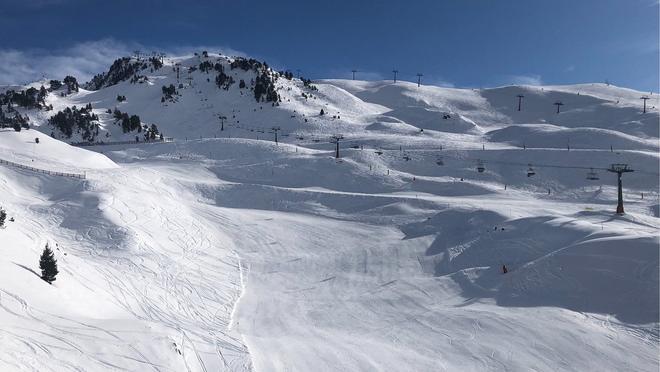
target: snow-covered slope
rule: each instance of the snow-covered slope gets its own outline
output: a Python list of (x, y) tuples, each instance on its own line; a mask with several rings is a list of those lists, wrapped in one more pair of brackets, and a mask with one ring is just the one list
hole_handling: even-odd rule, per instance
[(0, 129), (0, 159), (49, 170), (86, 170), (116, 168), (116, 164), (101, 154), (70, 146), (63, 142), (49, 137), (38, 131), (26, 131), (16, 132), (10, 128)]
[[(86, 173), (86, 179), (60, 177), (0, 165), (0, 204), (14, 220), (0, 230), (0, 317), (0, 370), (319, 371), (427, 371), (540, 370), (656, 371), (658, 366), (659, 327), (658, 96), (652, 94), (647, 114), (641, 112), (640, 92), (598, 84), (546, 87), (520, 86), (481, 90), (432, 87), (403, 82), (315, 81), (316, 91), (299, 80), (278, 76), (275, 83), (280, 99), (276, 102), (257, 102), (250, 87), (255, 71), (229, 68), (232, 58), (199, 55), (165, 60), (163, 68), (139, 70), (146, 82), (108, 84), (106, 79), (99, 90), (46, 96), (52, 111), (17, 108), (31, 119), (32, 130), (0, 130), (0, 159), (37, 168)], [(80, 137), (53, 139), (47, 118), (63, 108), (91, 104), (100, 121), (99, 141), (132, 140), (136, 132), (123, 133), (107, 109), (139, 115), (143, 123), (154, 124), (173, 142), (73, 147)], [(54, 248), (61, 272), (52, 286), (39, 279), (38, 258), (46, 242)], [(623, 176), (626, 215), (615, 215), (616, 175), (605, 170), (612, 163), (626, 163), (636, 170)], [(236, 82), (225, 90), (216, 85), (217, 70), (186, 72), (204, 61), (218, 62)], [(163, 100), (163, 86), (175, 85), (178, 95)], [(341, 134), (339, 161), (329, 136)], [(281, 127), (277, 144), (270, 128)], [(524, 95), (521, 112), (517, 110), (518, 94)], [(557, 115), (555, 101), (564, 103)]]

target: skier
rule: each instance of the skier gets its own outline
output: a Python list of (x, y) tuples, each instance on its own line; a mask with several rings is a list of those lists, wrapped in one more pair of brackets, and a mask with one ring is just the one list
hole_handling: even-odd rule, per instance
[(502, 270), (503, 274), (504, 274), (508, 273), (508, 269), (507, 269), (506, 265), (503, 264), (502, 266)]

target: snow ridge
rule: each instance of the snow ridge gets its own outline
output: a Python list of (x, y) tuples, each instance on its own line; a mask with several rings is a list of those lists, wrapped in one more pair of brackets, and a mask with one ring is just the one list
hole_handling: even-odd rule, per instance
[[(421, 86), (409, 82), (328, 80), (312, 82), (270, 69), (266, 63), (203, 52), (186, 58), (122, 59), (77, 92), (62, 87), (48, 92), (39, 108), (15, 105), (11, 114), (29, 118), (28, 130), (0, 129), (0, 158), (39, 169), (85, 173), (85, 180), (0, 166), (0, 205), (9, 215), (0, 233), (4, 251), (0, 258), (0, 370), (84, 371), (266, 371), (619, 370), (657, 371), (659, 327), (659, 119), (657, 94), (648, 101), (648, 113), (641, 112), (640, 92), (602, 84), (555, 86), (511, 86), (480, 90)], [(102, 146), (75, 147), (85, 131), (74, 131), (70, 138), (56, 132), (48, 119), (60, 110), (91, 105)], [(60, 273), (52, 286), (39, 279), (38, 258), (46, 242), (53, 246)], [(614, 215), (617, 197), (616, 175), (606, 170), (614, 163), (630, 164), (636, 171), (623, 175), (625, 215)], [(114, 110), (139, 117), (141, 130), (125, 131)], [(144, 142), (144, 135), (153, 125), (172, 141)], [(519, 112), (517, 95), (525, 96)]]

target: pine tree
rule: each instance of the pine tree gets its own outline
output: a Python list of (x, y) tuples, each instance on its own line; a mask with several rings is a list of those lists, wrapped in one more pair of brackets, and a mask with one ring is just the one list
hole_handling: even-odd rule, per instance
[(323, 109), (321, 109), (320, 114), (321, 116), (325, 115), (325, 113)]
[(50, 88), (51, 90), (55, 90), (59, 89), (62, 85), (62, 83), (58, 80), (50, 80)]
[(131, 115), (129, 120), (130, 124), (130, 131), (136, 130), (139, 132), (143, 131), (142, 130), (141, 123), (139, 116), (135, 115)]
[(5, 210), (0, 207), (0, 227), (4, 227), (4, 225), (6, 218), (6, 214)]
[(50, 284), (56, 280), (56, 276), (58, 273), (57, 262), (52, 251), (47, 243), (40, 258), (40, 268), (42, 273), (41, 278)]

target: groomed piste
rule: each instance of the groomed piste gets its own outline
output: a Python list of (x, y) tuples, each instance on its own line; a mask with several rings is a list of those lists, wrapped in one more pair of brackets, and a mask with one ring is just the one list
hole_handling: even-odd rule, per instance
[[(37, 169), (86, 175), (83, 180), (0, 164), (0, 205), (12, 219), (0, 231), (0, 370), (53, 371), (553, 371), (657, 371), (659, 333), (658, 96), (651, 94), (646, 114), (642, 112), (641, 92), (605, 84), (550, 86), (510, 86), (486, 89), (444, 88), (400, 81), (325, 80), (308, 83), (262, 68), (231, 68), (232, 57), (204, 53), (164, 59), (162, 68), (138, 70), (143, 82), (101, 76), (94, 86), (82, 84), (78, 92), (51, 91), (44, 100), (53, 110), (15, 107), (30, 118), (30, 130), (0, 129), (0, 159)], [(83, 131), (61, 132), (48, 119), (58, 111), (89, 105), (97, 117), (94, 141), (125, 143), (78, 147), (69, 144), (90, 140)], [(52, 286), (40, 279), (38, 261), (46, 242), (54, 251), (60, 272)], [(265, 71), (272, 80), (277, 100), (255, 99), (253, 81)], [(614, 164), (626, 164), (635, 171), (622, 175), (625, 214), (617, 214), (617, 175), (607, 170)], [(126, 130), (114, 109), (139, 117), (147, 129)], [(145, 143), (144, 134), (154, 124), (172, 142)], [(219, 82), (219, 70), (235, 83)], [(519, 112), (517, 95), (525, 95)], [(208, 60), (211, 70), (198, 68)]]

